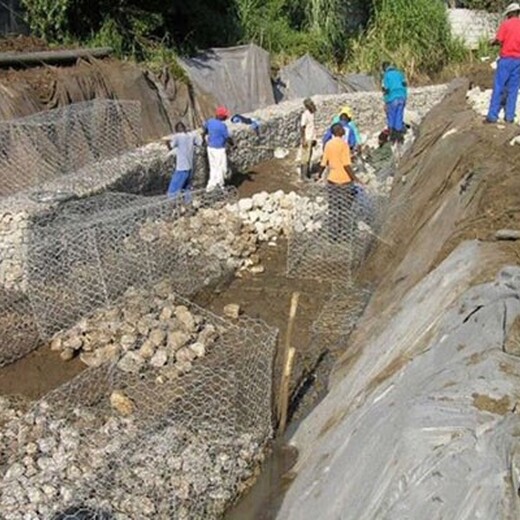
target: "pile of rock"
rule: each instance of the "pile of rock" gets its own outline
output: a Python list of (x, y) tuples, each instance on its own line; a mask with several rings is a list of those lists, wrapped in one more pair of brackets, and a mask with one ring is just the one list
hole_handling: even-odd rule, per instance
[(5, 436), (14, 440), (9, 461), (4, 465), (0, 482), (0, 509), (4, 520), (19, 520), (51, 518), (55, 513), (69, 509), (71, 505), (109, 513), (117, 511), (121, 518), (135, 519), (204, 518), (218, 518), (229, 504), (253, 476), (263, 458), (263, 446), (250, 434), (226, 436), (224, 440), (209, 440), (205, 431), (190, 431), (177, 425), (159, 427), (152, 433), (143, 429), (133, 417), (123, 418), (114, 414), (102, 414), (103, 407), (95, 410), (80, 405), (62, 410), (63, 404), (43, 401), (25, 416), (4, 426)]
[(316, 231), (316, 226), (321, 226), (316, 220), (317, 215), (322, 214), (327, 209), (324, 197), (311, 198), (306, 196), (301, 196), (294, 192), (286, 193), (280, 190), (274, 193), (261, 192), (254, 195), (250, 198), (244, 198), (239, 200), (238, 204), (227, 206), (228, 211), (237, 215), (245, 225), (252, 227), (259, 241), (274, 243), (280, 235), (287, 235), (295, 223), (296, 217), (299, 224), (305, 227), (308, 232)]
[(155, 287), (153, 291), (128, 289), (119, 304), (110, 308), (101, 310), (91, 317), (83, 319), (69, 330), (58, 333), (51, 342), (51, 349), (59, 352), (62, 359), (69, 360), (78, 355), (85, 364), (91, 367), (98, 367), (110, 361), (117, 362), (117, 367), (124, 372), (134, 374), (140, 373), (147, 368), (160, 369), (159, 376), (163, 378), (174, 379), (180, 375), (190, 372), (195, 361), (205, 356), (225, 331), (224, 326), (209, 318), (209, 314), (188, 305), (172, 292), (170, 283), (162, 283)]

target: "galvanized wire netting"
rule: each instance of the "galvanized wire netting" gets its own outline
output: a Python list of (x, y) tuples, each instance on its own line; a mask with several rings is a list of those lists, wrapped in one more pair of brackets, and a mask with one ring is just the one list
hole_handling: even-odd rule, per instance
[[(166, 308), (171, 311), (170, 318), (161, 320), (162, 330), (169, 335), (187, 334), (186, 346), (167, 341), (156, 348), (167, 355), (161, 363), (145, 362), (130, 373), (122, 357), (119, 362), (90, 369), (41, 400), (22, 418), (8, 423), (2, 437), (6, 454), (1, 468), (0, 507), (5, 520), (20, 520), (30, 518), (79, 518), (78, 511), (91, 512), (91, 518), (146, 519), (217, 518), (238, 493), (246, 487), (262, 457), (262, 448), (271, 435), (271, 388), (272, 364), (277, 331), (258, 321), (247, 320), (231, 323), (204, 310), (172, 292), (172, 286), (164, 283), (150, 291), (141, 290), (128, 295), (132, 300), (138, 297), (149, 314), (163, 315)], [(137, 341), (123, 356), (141, 351), (144, 345)]]
[(372, 292), (369, 287), (363, 287), (354, 283), (350, 283), (346, 285), (334, 285), (331, 293), (312, 325), (311, 330), (314, 341), (322, 345), (331, 350), (344, 347), (348, 338), (355, 328), (370, 299)]
[[(211, 244), (219, 241), (219, 221), (215, 213), (237, 198), (235, 190), (208, 193), (195, 191), (189, 198), (142, 197), (123, 194), (108, 193), (98, 197), (64, 204), (59, 212), (45, 217), (30, 228), (23, 254), (20, 258), (18, 290), (3, 290), (0, 294), (0, 323), (4, 324), (3, 334), (9, 338), (0, 348), (0, 366), (10, 363), (34, 349), (39, 340), (48, 340), (57, 332), (67, 328), (97, 309), (114, 304), (128, 287), (148, 287), (165, 278), (171, 278), (177, 291), (184, 294), (191, 294), (218, 280), (234, 267), (226, 256), (218, 257)], [(230, 229), (223, 229), (221, 233), (228, 233)]]
[(0, 196), (6, 196), (39, 185), (55, 178), (76, 172), (86, 165), (116, 157), (139, 146), (142, 142), (140, 103), (133, 101), (97, 100), (80, 103), (18, 119), (4, 121), (0, 122)]
[(315, 203), (312, 211), (299, 212), (293, 216), (292, 228), (289, 233), (288, 246), (287, 274), (291, 277), (346, 283), (351, 279), (353, 273), (367, 255), (380, 227), (382, 217), (387, 201), (387, 197), (371, 193), (366, 189), (352, 183), (345, 185), (336, 185), (314, 186), (305, 191), (305, 196)]

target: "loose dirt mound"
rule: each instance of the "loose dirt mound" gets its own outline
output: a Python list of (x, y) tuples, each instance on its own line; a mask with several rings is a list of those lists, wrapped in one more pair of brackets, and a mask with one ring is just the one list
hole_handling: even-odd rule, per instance
[(32, 36), (19, 35), (15, 37), (8, 37), (0, 38), (0, 52), (29, 52), (44, 51), (49, 49), (49, 45), (43, 40)]

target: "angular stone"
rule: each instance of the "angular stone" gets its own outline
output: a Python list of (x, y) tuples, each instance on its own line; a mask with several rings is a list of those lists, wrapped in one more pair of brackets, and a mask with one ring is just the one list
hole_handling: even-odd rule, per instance
[(201, 358), (205, 356), (206, 351), (205, 346), (204, 344), (200, 342), (193, 343), (195, 344), (190, 345), (189, 349), (192, 351), (195, 356), (195, 358)]
[(135, 346), (137, 342), (137, 337), (134, 335), (126, 334), (121, 337), (120, 344), (123, 350), (126, 351), (130, 350)]
[(248, 198), (243, 198), (238, 201), (238, 207), (240, 212), (245, 212), (249, 211), (253, 209), (253, 203), (252, 199)]
[(161, 321), (167, 321), (171, 319), (173, 315), (173, 311), (172, 307), (168, 306), (169, 307), (164, 307), (161, 312), (159, 319)]
[(81, 353), (80, 358), (83, 363), (90, 367), (98, 367), (108, 362), (115, 360), (119, 355), (121, 350), (119, 345), (114, 344), (110, 344), (100, 348), (91, 353)]
[(214, 325), (208, 324), (202, 330), (198, 337), (199, 342), (203, 343), (206, 348), (210, 346), (215, 343), (219, 335)]
[(195, 358), (195, 354), (191, 349), (187, 347), (183, 347), (183, 348), (179, 350), (175, 353), (175, 357), (176, 363), (192, 362)]
[(69, 349), (74, 351), (78, 350), (82, 350), (81, 349), (83, 345), (83, 338), (79, 336), (76, 335), (69, 338), (63, 342), (63, 348), (65, 349)]
[(165, 343), (166, 339), (166, 333), (164, 330), (160, 329), (155, 329), (149, 333), (149, 340), (154, 346), (159, 347), (163, 345)]
[(176, 368), (180, 376), (181, 375), (185, 374), (190, 373), (193, 367), (192, 363), (189, 361), (182, 361), (176, 363)]
[(182, 331), (173, 331), (168, 334), (168, 338), (167, 343), (168, 348), (175, 352), (183, 347), (188, 343), (190, 339), (190, 335)]
[(168, 355), (166, 351), (162, 349), (157, 351), (150, 361), (150, 365), (156, 368), (164, 367), (163, 366), (167, 364), (168, 359)]
[(261, 265), (256, 265), (252, 267), (251, 266), (250, 272), (253, 274), (261, 274), (265, 272), (265, 267)]
[(110, 398), (110, 402), (111, 406), (116, 412), (122, 416), (126, 417), (132, 415), (135, 410), (135, 406), (134, 402), (121, 391), (116, 390), (111, 394)]
[(497, 240), (510, 240), (515, 241), (520, 239), (520, 230), (504, 229), (502, 229), (497, 231), (496, 230), (495, 237)]
[(125, 372), (130, 373), (138, 373), (143, 366), (145, 361), (138, 353), (132, 352), (127, 352), (123, 357), (118, 364), (119, 369)]
[(63, 340), (61, 337), (57, 336), (52, 339), (50, 346), (51, 351), (61, 351), (63, 348)]
[(187, 307), (183, 306), (179, 306), (176, 308), (175, 315), (179, 322), (186, 332), (190, 332), (190, 333), (195, 331), (196, 327), (195, 321), (192, 314)]
[(139, 350), (139, 354), (143, 359), (147, 360), (151, 359), (154, 355), (156, 351), (157, 348), (150, 340), (146, 340), (142, 345), (140, 349)]
[(229, 304), (224, 307), (223, 311), (225, 316), (231, 319), (238, 319), (240, 315), (241, 312), (240, 305), (236, 304)]
[(68, 348), (66, 348), (62, 350), (60, 354), (60, 358), (64, 361), (68, 361), (72, 360), (75, 356), (76, 351), (72, 349)]

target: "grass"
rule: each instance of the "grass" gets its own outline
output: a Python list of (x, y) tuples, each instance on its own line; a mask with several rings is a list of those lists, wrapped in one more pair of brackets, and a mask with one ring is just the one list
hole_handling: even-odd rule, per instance
[(350, 42), (347, 66), (350, 70), (359, 72), (368, 71), (373, 72), (378, 71), (383, 61), (389, 61), (405, 71), (408, 77), (412, 78), (426, 74), (431, 75), (437, 73), (450, 63), (463, 62), (470, 58), (468, 53), (461, 41), (452, 37), (446, 10), (443, 0), (374, 0), (374, 12), (368, 29)]

